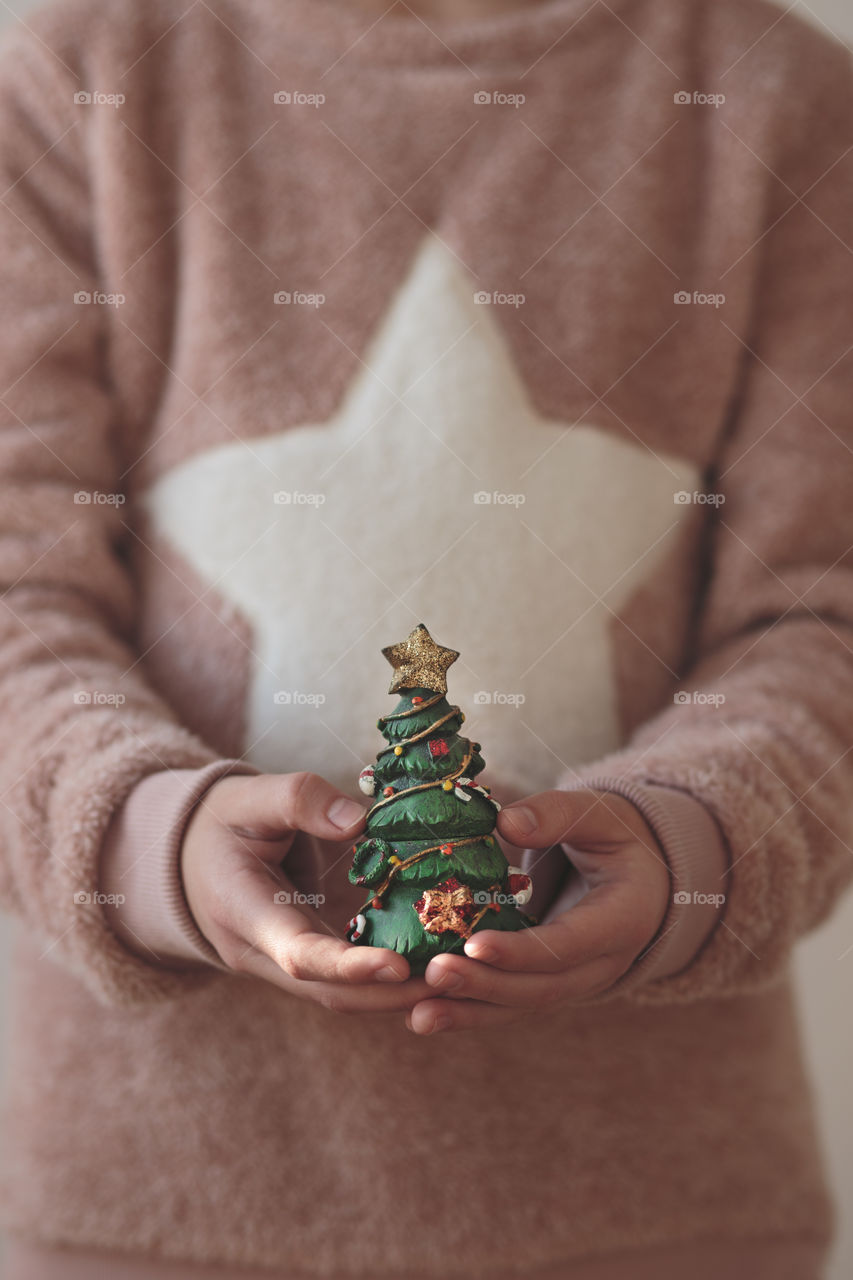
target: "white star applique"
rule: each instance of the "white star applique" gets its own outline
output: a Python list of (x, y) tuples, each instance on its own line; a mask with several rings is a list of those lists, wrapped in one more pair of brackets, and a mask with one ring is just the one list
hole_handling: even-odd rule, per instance
[(427, 236), (336, 412), (329, 419), (202, 451), (164, 474), (142, 497), (150, 520), (201, 578), (239, 608), (253, 629), (253, 662), (247, 716), (248, 759), (266, 771), (314, 770), (347, 789), (382, 745), (375, 718), (393, 707), (382, 649), (423, 621), (437, 641), (462, 653), (449, 674), (449, 698), (467, 712), (466, 733), (482, 741), (489, 779), (511, 778), (524, 792), (550, 786), (564, 763), (592, 759), (619, 745), (620, 732), (609, 630), (613, 617), (657, 568), (677, 536), (686, 508), (673, 504), (674, 491), (696, 489), (699, 475), (692, 462), (657, 454), (592, 424), (546, 420), (530, 401), (492, 307), (475, 302), (476, 286), (450, 252)]

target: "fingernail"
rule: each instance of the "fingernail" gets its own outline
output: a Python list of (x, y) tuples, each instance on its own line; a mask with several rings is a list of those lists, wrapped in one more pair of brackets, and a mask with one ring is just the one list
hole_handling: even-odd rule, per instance
[(356, 823), (364, 814), (364, 807), (357, 802), (346, 797), (339, 797), (328, 807), (327, 816), (332, 823), (340, 829), (347, 829)]
[(463, 980), (460, 974), (445, 968), (430, 971), (427, 975), (427, 980), (432, 986), (446, 990), (451, 990), (459, 988), (462, 984)]
[(440, 1014), (435, 1017), (430, 1030), (430, 1034), (447, 1029), (451, 1026), (451, 1018), (445, 1014)]
[(378, 981), (386, 982), (402, 980), (402, 975), (396, 969), (391, 966), (385, 966), (376, 972), (375, 976)]
[(509, 815), (517, 831), (523, 835), (527, 835), (535, 830), (537, 823), (535, 812), (526, 805), (507, 806), (502, 812)]
[(470, 944), (466, 944), (465, 949), (465, 954), (471, 958), (482, 962), (489, 963), (497, 960), (497, 952), (493, 948), (486, 946), (479, 947)]

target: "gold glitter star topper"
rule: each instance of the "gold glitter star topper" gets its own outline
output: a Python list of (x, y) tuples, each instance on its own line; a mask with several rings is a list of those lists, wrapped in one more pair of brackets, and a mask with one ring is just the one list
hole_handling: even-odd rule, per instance
[(438, 693), (447, 693), (446, 672), (450, 665), (460, 656), (458, 652), (435, 643), (424, 624), (420, 622), (403, 642), (383, 648), (382, 653), (394, 668), (395, 673), (388, 691), (392, 693), (406, 688), (423, 687)]

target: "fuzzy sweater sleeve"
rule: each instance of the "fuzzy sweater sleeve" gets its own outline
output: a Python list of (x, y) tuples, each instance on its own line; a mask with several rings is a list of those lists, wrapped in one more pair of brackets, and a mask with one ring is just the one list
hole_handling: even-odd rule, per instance
[(75, 295), (94, 293), (99, 284), (87, 175), (84, 112), (75, 104), (75, 75), (37, 38), (21, 27), (4, 39), (0, 68), (0, 266), (3, 296), (0, 317), (0, 582), (0, 798), (0, 904), (23, 922), (45, 957), (70, 969), (104, 1002), (130, 1004), (168, 997), (216, 978), (213, 968), (171, 972), (125, 947), (110, 927), (98, 878), (99, 855), (111, 817), (138, 782), (157, 771), (202, 769), (217, 761), (219, 754), (185, 729), (143, 678), (134, 649), (135, 588), (123, 561), (121, 423), (105, 366), (104, 307), (75, 302)]
[[(759, 256), (752, 330), (736, 335), (743, 346), (742, 383), (708, 487), (720, 499), (711, 522), (707, 575), (685, 672), (671, 704), (640, 728), (622, 750), (560, 778), (558, 787), (612, 789), (635, 801), (656, 828), (674, 876), (672, 902), (654, 944), (670, 953), (679, 930), (693, 936), (680, 969), (645, 958), (600, 999), (623, 995), (648, 1004), (756, 992), (783, 976), (794, 941), (825, 918), (853, 875), (853, 417), (853, 70), (845, 48), (825, 45), (826, 64), (793, 89), (778, 130), (778, 155), (766, 156), (767, 232), (749, 251)], [(714, 880), (726, 898), (717, 920), (698, 925), (694, 892), (700, 884), (707, 894)], [(680, 792), (699, 806), (675, 816), (670, 798)], [(714, 820), (719, 836), (700, 831), (704, 811)]]

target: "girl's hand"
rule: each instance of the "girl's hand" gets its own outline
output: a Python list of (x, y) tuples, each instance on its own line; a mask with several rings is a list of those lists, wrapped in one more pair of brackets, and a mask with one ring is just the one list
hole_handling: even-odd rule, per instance
[(224, 776), (207, 791), (190, 818), (181, 846), (181, 870), (187, 902), (198, 927), (232, 971), (262, 978), (297, 996), (316, 1001), (337, 1012), (371, 1012), (409, 1009), (430, 990), (423, 978), (409, 980), (408, 961), (392, 950), (352, 945), (319, 925), (316, 911), (287, 903), (299, 897), (280, 865), (300, 831), (330, 841), (352, 842), (364, 825), (365, 809), (317, 775), (305, 772), (280, 775)]
[[(497, 833), (514, 846), (542, 850), (564, 843), (571, 844), (571, 860), (589, 889), (578, 901), (577, 884), (564, 892), (548, 910), (548, 922), (517, 932), (477, 931), (465, 945), (465, 956), (445, 954), (431, 959), (425, 977), (437, 997), (420, 1001), (405, 1019), (414, 1032), (484, 1028), (508, 1022), (600, 993), (613, 984), (650, 944), (667, 911), (671, 889), (669, 872), (661, 849), (647, 823), (631, 802), (615, 793), (586, 790), (567, 792), (552, 790), (501, 809)], [(536, 863), (529, 868), (535, 883)]]

